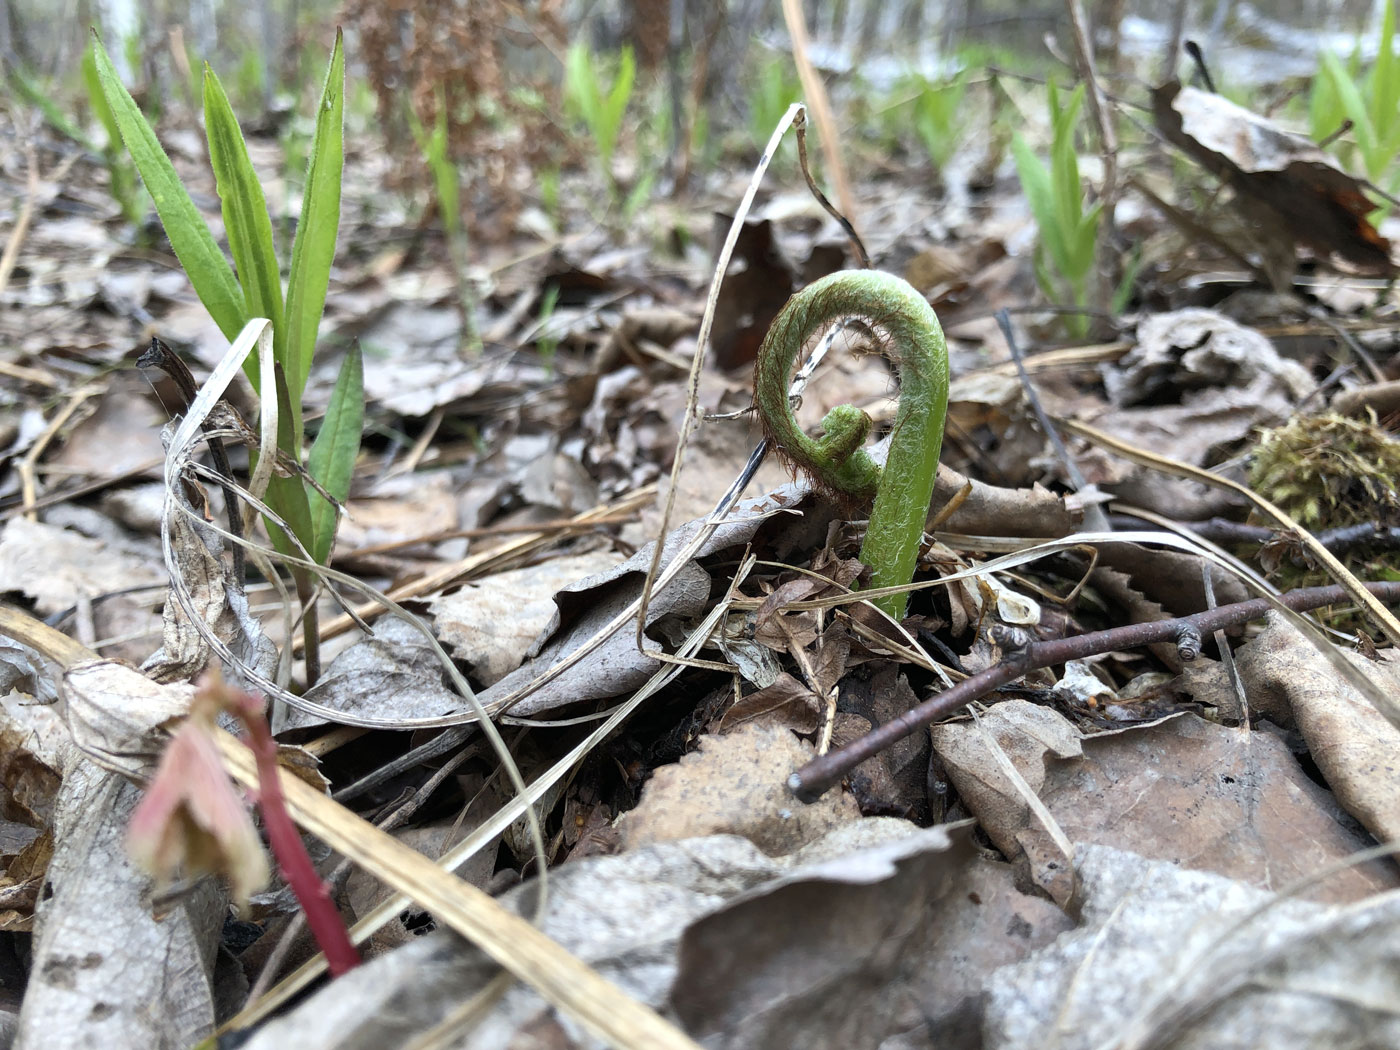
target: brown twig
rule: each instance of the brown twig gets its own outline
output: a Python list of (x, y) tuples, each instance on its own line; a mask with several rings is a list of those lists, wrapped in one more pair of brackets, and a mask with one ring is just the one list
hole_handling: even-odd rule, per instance
[(795, 131), (801, 171), (809, 189), (823, 209), (841, 225), (856, 253), (860, 268), (867, 269), (871, 268), (870, 258), (862, 240), (849, 219), (833, 206), (822, 190), (818, 186), (811, 172), (806, 145), (806, 114), (800, 114), (793, 125)]
[[(1057, 429), (1049, 418), (1028, 375), (1007, 309), (1001, 309), (996, 312), (996, 320), (1006, 342), (1023, 389), (1043, 432), (1052, 445), (1057, 457), (1063, 465), (1070, 483), (1076, 492), (1084, 492), (1090, 487), (1078, 466), (1066, 447)], [(1090, 503), (1084, 507), (1085, 527), (1091, 531), (1112, 531), (1104, 509), (1096, 503)]]
[(0, 257), (0, 291), (4, 290), (13, 271), (33, 217), (40, 188), (36, 150), (32, 137), (26, 144), (28, 174), (25, 198)]
[(810, 60), (808, 37), (800, 0), (783, 0), (782, 9), (791, 40), (793, 55), (803, 90), (822, 136), (822, 147), (825, 154), (841, 211), (848, 218), (856, 215), (855, 202), (840, 154), (836, 125), (825, 89)]
[(1103, 183), (1100, 192), (1104, 236), (1100, 246), (1099, 268), (1104, 281), (1099, 291), (1102, 303), (1108, 302), (1118, 281), (1118, 254), (1114, 251), (1104, 251), (1102, 247), (1116, 244), (1118, 237), (1115, 216), (1115, 210), (1118, 193), (1118, 141), (1112, 113), (1108, 110), (1099, 84), (1086, 17), (1080, 0), (1066, 0), (1066, 8), (1072, 28), (1081, 77), (1085, 83), (1089, 114), (1096, 127), (1104, 164)]
[[(150, 347), (137, 359), (136, 366), (142, 368), (155, 368), (165, 373), (174, 384), (181, 402), (177, 407), (177, 414), (187, 413), (198, 395), (197, 385), (188, 366), (168, 345), (153, 336)], [(236, 537), (243, 538), (241, 506), (233, 487), (234, 476), (222, 439), (207, 433), (213, 429), (206, 421), (202, 428), (206, 431), (209, 450), (216, 472), (227, 481), (220, 486), (224, 495), (230, 532)], [(236, 542), (231, 546), (235, 579), (242, 581), (244, 576), (244, 551), (242, 545)]]
[[(1003, 661), (959, 683), (842, 748), (807, 763), (787, 780), (789, 789), (799, 800), (811, 803), (861, 763), (936, 720), (952, 714), (996, 688), (1016, 680), (1032, 670), (1062, 664), (1068, 661), (1163, 641), (1177, 642), (1185, 659), (1192, 650), (1198, 654), (1201, 636), (1263, 616), (1272, 606), (1268, 599), (1259, 598), (1224, 606), (1193, 615), (1119, 627), (1078, 636), (1016, 646), (1013, 638), (1001, 638), (1005, 654)], [(1349, 594), (1341, 586), (1331, 586), (1295, 590), (1279, 598), (1290, 609), (1301, 612), (1347, 600)], [(1392, 603), (1400, 601), (1400, 583), (1367, 583), (1374, 597)]]

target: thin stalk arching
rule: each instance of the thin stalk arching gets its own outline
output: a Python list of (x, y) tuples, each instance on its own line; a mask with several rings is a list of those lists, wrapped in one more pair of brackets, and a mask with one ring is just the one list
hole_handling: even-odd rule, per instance
[[(765, 429), (780, 456), (809, 475), (816, 487), (850, 505), (862, 506), (874, 498), (860, 559), (872, 569), (872, 587), (900, 586), (911, 582), (932, 495), (944, 428), (948, 394), (948, 355), (941, 327), (927, 300), (904, 280), (882, 271), (843, 271), (818, 280), (792, 297), (775, 319), (759, 351), (755, 369), (755, 402)], [(814, 440), (803, 433), (792, 414), (786, 391), (796, 358), (806, 342), (823, 326), (840, 318), (860, 318), (886, 334), (886, 350), (899, 368), (900, 399), (886, 464), (882, 470), (860, 445), (872, 426), (868, 415), (851, 404), (834, 407), (822, 421), (823, 436)], [(874, 602), (896, 620), (904, 616), (906, 595), (896, 593)]]

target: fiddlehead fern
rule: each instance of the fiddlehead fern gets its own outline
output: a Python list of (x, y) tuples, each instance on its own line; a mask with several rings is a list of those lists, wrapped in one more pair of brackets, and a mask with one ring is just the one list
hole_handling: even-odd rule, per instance
[[(804, 469), (817, 487), (849, 505), (862, 506), (874, 500), (860, 558), (872, 569), (872, 587), (898, 586), (911, 581), (932, 494), (944, 427), (948, 390), (948, 356), (941, 327), (927, 300), (906, 282), (885, 272), (862, 270), (836, 273), (812, 283), (790, 299), (771, 326), (759, 352), (755, 370), (755, 402), (770, 440), (788, 464)], [(822, 420), (823, 436), (815, 440), (802, 433), (792, 414), (786, 391), (795, 360), (807, 340), (829, 321), (857, 316), (886, 334), (888, 351), (899, 369), (901, 392), (889, 453), (883, 470), (861, 446), (871, 427), (869, 416), (851, 404), (836, 406)], [(905, 594), (878, 599), (875, 603), (897, 620), (905, 613)]]

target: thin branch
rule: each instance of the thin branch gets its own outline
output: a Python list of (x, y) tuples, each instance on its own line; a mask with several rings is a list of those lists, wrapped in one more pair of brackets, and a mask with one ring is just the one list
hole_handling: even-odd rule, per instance
[[(1104, 177), (1101, 192), (1102, 212), (1107, 244), (1112, 245), (1118, 240), (1114, 213), (1118, 192), (1117, 156), (1119, 145), (1112, 115), (1107, 109), (1097, 76), (1086, 17), (1080, 0), (1066, 0), (1066, 7), (1072, 27), (1081, 76), (1085, 83), (1089, 112), (1096, 126), (1104, 163)], [(1117, 280), (1112, 280), (1103, 291), (1105, 295), (1110, 295)]]
[[(1269, 599), (1259, 598), (1224, 606), (1193, 615), (1119, 627), (1063, 639), (1017, 645), (1014, 635), (1000, 637), (1006, 656), (1003, 661), (959, 683), (842, 748), (809, 762), (789, 778), (788, 787), (798, 799), (811, 803), (861, 763), (935, 721), (950, 715), (977, 699), (1031, 671), (1099, 654), (1166, 641), (1178, 643), (1185, 658), (1203, 635), (1262, 617), (1272, 606)], [(1348, 600), (1348, 592), (1338, 585), (1295, 590), (1279, 598), (1289, 608), (1301, 612)], [(1367, 583), (1367, 587), (1378, 600), (1400, 602), (1400, 583)]]
[[(1015, 336), (1009, 313), (1006, 309), (1000, 309), (995, 315), (1016, 368), (1019, 380), (1039, 424), (1064, 467), (1070, 483), (1077, 493), (1086, 492), (1090, 487), (1064, 443), (1057, 429), (1049, 418), (1030, 379), (1024, 364), (1023, 356)], [(1098, 503), (1090, 503), (1084, 507), (1084, 520), (1087, 530), (1103, 532), (1111, 531), (1111, 526), (1104, 510)]]

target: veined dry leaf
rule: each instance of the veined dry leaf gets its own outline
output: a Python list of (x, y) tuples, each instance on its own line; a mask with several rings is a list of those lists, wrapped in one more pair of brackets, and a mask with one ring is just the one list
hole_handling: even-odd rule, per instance
[(1364, 273), (1388, 276), (1396, 272), (1389, 243), (1365, 218), (1376, 207), (1364, 194), (1361, 181), (1345, 173), (1314, 143), (1216, 94), (1184, 86), (1173, 80), (1153, 90), (1153, 115), (1158, 128), (1172, 142), (1254, 204), (1266, 209), (1278, 228), (1325, 259), (1336, 258)]
[[(1099, 843), (1219, 873), (1270, 889), (1278, 889), (1370, 845), (1327, 791), (1311, 781), (1282, 743), (1270, 734), (1227, 729), (1189, 714), (1085, 737), (1059, 714), (1018, 699), (995, 704), (982, 718), (983, 727), (995, 739), (1072, 843)], [(934, 745), (962, 799), (1008, 858), (1028, 865), (1032, 877), (1058, 900), (1069, 901), (1073, 888), (1060, 851), (1003, 770), (976, 725), (947, 723), (932, 728)], [(1348, 902), (1400, 885), (1400, 874), (1387, 862), (1372, 862), (1340, 873), (1311, 892), (1313, 899)]]
[(793, 800), (786, 787), (787, 776), (814, 756), (814, 748), (799, 741), (788, 729), (749, 724), (722, 736), (702, 736), (698, 751), (683, 756), (678, 763), (658, 768), (643, 790), (641, 801), (626, 817), (622, 825), (624, 848), (631, 849), (653, 843), (714, 834), (737, 834), (745, 837), (773, 857), (788, 854), (842, 823), (859, 818), (858, 809), (848, 795), (839, 791), (829, 792), (816, 802), (806, 806)]
[(1275, 899), (1246, 883), (1101, 846), (1080, 849), (1075, 864), (1081, 926), (992, 975), (987, 983), (986, 1011), (979, 1029), (983, 1050), (1144, 1050), (1170, 1047), (1179, 1050), (1300, 1050), (1339, 1045), (1377, 1047), (1397, 1045), (1400, 1033), (1395, 1010), (1400, 916), (1395, 894), (1385, 894), (1349, 907), (1326, 907), (1307, 900)]
[[(1292, 625), (1271, 612), (1266, 629), (1241, 650), (1235, 660), (1253, 710), (1285, 725), (1296, 725), (1308, 745), (1310, 754), (1341, 804), (1381, 842), (1400, 840), (1400, 732), (1377, 709), (1337, 675), (1317, 650)], [(1345, 655), (1392, 694), (1400, 693), (1400, 665), (1394, 650), (1384, 650), (1374, 662), (1350, 652)]]
[(800, 681), (787, 672), (781, 672), (775, 682), (736, 701), (725, 713), (718, 726), (718, 732), (722, 734), (746, 725), (760, 725), (784, 728), (798, 734), (811, 734), (820, 727), (824, 703)]
[(429, 609), (436, 634), (453, 655), (472, 664), (477, 679), (488, 687), (518, 667), (533, 643), (558, 612), (552, 598), (559, 589), (609, 569), (622, 559), (610, 550), (578, 555), (552, 558), (532, 566), (475, 579), (451, 594), (430, 599)]

